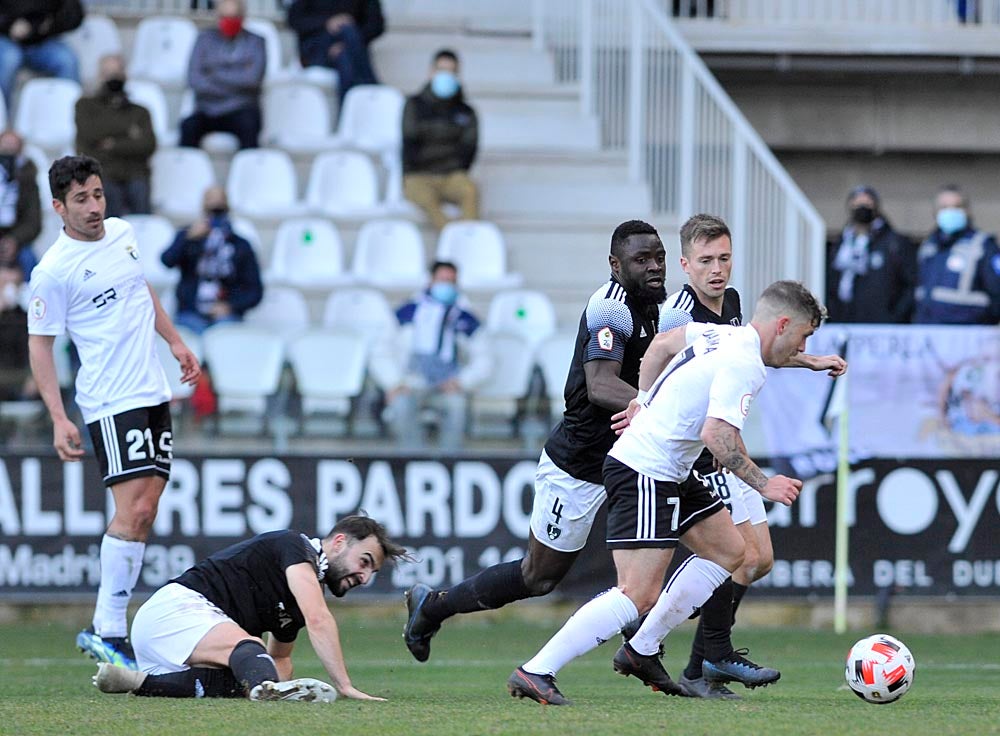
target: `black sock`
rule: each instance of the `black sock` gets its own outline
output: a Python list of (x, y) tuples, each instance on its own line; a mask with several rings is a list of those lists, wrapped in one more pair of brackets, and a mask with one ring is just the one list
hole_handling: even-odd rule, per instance
[(210, 697), (229, 698), (245, 697), (245, 690), (228, 669), (219, 669), (195, 667), (184, 671), (155, 675), (147, 675), (143, 683), (134, 693), (138, 696), (184, 698)]
[(493, 565), (447, 590), (437, 592), (432, 599), (430, 596), (422, 608), (424, 615), (433, 620), (441, 621), (455, 614), (500, 608), (512, 602), (531, 597), (530, 592), (525, 584), (521, 570), (521, 560)]
[(748, 586), (733, 582), (732, 624), (735, 624), (736, 612), (743, 598), (749, 589), (749, 586)]
[(711, 597), (703, 604), (701, 618), (699, 622), (699, 629), (702, 635), (702, 645), (704, 652), (704, 659), (712, 662), (716, 662), (731, 654), (733, 650), (730, 636), (733, 618), (732, 610), (733, 604), (733, 583), (731, 578), (727, 578), (713, 593)]
[(689, 661), (683, 673), (685, 677), (692, 681), (702, 677), (702, 663), (705, 657), (703, 628), (704, 624), (704, 618), (699, 618), (695, 635), (692, 640), (691, 651)]
[(265, 648), (257, 641), (248, 639), (242, 641), (235, 646), (229, 658), (229, 666), (237, 682), (241, 683), (247, 693), (255, 687), (265, 681), (277, 682), (279, 679), (273, 659), (267, 654)]

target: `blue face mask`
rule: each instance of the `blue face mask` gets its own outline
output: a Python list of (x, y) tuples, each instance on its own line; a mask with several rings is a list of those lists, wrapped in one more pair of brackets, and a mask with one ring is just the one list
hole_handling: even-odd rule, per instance
[(937, 212), (936, 219), (937, 224), (940, 230), (949, 236), (963, 230), (967, 227), (968, 221), (967, 214), (964, 209), (951, 207), (942, 209)]
[(449, 282), (436, 282), (431, 284), (429, 292), (432, 298), (447, 306), (453, 305), (457, 299), (458, 295), (458, 290), (456, 286)]
[(440, 70), (435, 72), (431, 80), (431, 88), (436, 97), (443, 99), (452, 99), (457, 93), (460, 86), (457, 76), (452, 72), (444, 70)]

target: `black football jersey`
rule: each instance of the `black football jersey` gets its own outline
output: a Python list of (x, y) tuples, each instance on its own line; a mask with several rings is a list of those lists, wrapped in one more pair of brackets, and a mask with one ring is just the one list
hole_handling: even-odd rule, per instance
[(566, 406), (563, 418), (550, 435), (545, 445), (545, 451), (554, 464), (573, 477), (590, 483), (603, 484), (603, 462), (616, 437), (610, 425), (613, 412), (591, 403), (588, 398), (584, 364), (592, 360), (612, 360), (621, 364), (620, 379), (637, 388), (640, 361), (658, 328), (658, 305), (641, 303), (628, 294), (623, 286), (613, 277), (592, 295), (581, 318), (574, 353), (564, 391)]
[(325, 554), (317, 550), (306, 535), (292, 529), (264, 533), (215, 553), (171, 581), (199, 592), (251, 635), (258, 636), (270, 631), (280, 642), (292, 642), (305, 624), (304, 618), (287, 583), (286, 568), (306, 561), (315, 568), (318, 580), (325, 574), (326, 562)]

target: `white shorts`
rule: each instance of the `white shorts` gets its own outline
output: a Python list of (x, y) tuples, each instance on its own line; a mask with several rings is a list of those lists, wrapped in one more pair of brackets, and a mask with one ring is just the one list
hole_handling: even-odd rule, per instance
[(762, 495), (754, 489), (730, 472), (716, 472), (708, 475), (702, 476), (719, 496), (731, 514), (734, 526), (748, 521), (753, 525), (758, 525), (767, 521)]
[(139, 669), (149, 674), (162, 674), (190, 669), (186, 662), (197, 645), (210, 630), (221, 623), (235, 623), (218, 608), (199, 593), (177, 583), (170, 583), (155, 592), (137, 611), (132, 625), (131, 640)]
[(576, 479), (554, 464), (543, 449), (536, 471), (533, 506), (530, 523), (531, 532), (539, 542), (552, 549), (562, 552), (576, 552), (584, 547), (598, 511), (607, 498), (604, 486)]

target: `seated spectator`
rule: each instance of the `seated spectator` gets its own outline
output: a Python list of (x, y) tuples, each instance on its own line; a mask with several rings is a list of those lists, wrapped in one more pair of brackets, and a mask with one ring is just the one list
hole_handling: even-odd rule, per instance
[(915, 248), (906, 238), (896, 233), (881, 210), (878, 193), (872, 187), (858, 186), (850, 192), (847, 199), (848, 221), (842, 232), (841, 239), (830, 252), (828, 262), (828, 288), (827, 303), (831, 321), (851, 323), (908, 323), (911, 319), (916, 268)]
[(83, 11), (80, 0), (4, 0), (0, 5), (0, 88), (8, 110), (12, 109), (12, 96), (18, 70), (23, 66), (37, 72), (79, 82), (79, 65), (75, 53), (58, 36), (79, 26), (83, 18)]
[(379, 0), (292, 0), (287, 13), (288, 24), (297, 34), (301, 66), (323, 66), (335, 69), (339, 75), (338, 90), (341, 102), (349, 89), (358, 85), (378, 83), (370, 58), (368, 45), (384, 32), (385, 25)]
[(940, 189), (935, 199), (936, 227), (918, 249), (918, 279), (914, 323), (931, 324), (979, 324), (994, 325), (1000, 323), (1000, 250), (993, 236), (974, 228), (970, 217), (968, 200), (958, 186), (950, 185)]
[(34, 163), (23, 155), (23, 140), (15, 131), (9, 130), (0, 134), (0, 267), (8, 272), (7, 284), (16, 279), (16, 285), (28, 281), (37, 259), (32, 248), (33, 241), (40, 235), (42, 223), (39, 192), (37, 184), (37, 169)]
[[(406, 449), (418, 449), (426, 444), (425, 429), (419, 415), (424, 408), (433, 408), (442, 414), (439, 429), (439, 443), (442, 450), (455, 450), (461, 447), (465, 431), (466, 411), (466, 392), (473, 390), (489, 376), (489, 358), (480, 334), (478, 319), (466, 309), (457, 287), (457, 269), (453, 263), (436, 261), (431, 268), (431, 280), (427, 289), (399, 308), (396, 314), (402, 330), (392, 349), (400, 351), (378, 361), (376, 380), (391, 387), (386, 394), (386, 418), (398, 442)], [(395, 358), (397, 365), (386, 365)]]
[(199, 334), (215, 324), (241, 321), (245, 312), (258, 304), (262, 300), (263, 290), (257, 258), (249, 242), (232, 231), (225, 189), (211, 186), (204, 194), (205, 217), (179, 232), (171, 245), (160, 257), (165, 266), (180, 268), (181, 276), (176, 292), (178, 305), (175, 323), (186, 327)]
[(107, 217), (150, 213), (150, 158), (155, 151), (157, 143), (148, 109), (130, 101), (125, 92), (126, 73), (124, 59), (119, 55), (106, 55), (100, 61), (100, 89), (96, 94), (78, 99), (75, 112), (77, 153), (100, 159), (104, 172), (103, 181)]
[(459, 78), (459, 66), (456, 54), (449, 50), (440, 50), (434, 57), (429, 81), (419, 93), (407, 99), (403, 117), (403, 151), (404, 195), (425, 211), (435, 228), (442, 229), (448, 220), (441, 209), (443, 201), (459, 205), (464, 219), (479, 219), (478, 189), (468, 173), (477, 152), (478, 130), (476, 113), (465, 101)]
[(204, 30), (199, 34), (192, 51), (188, 73), (188, 82), (195, 94), (195, 111), (180, 123), (180, 146), (199, 147), (202, 137), (211, 132), (228, 132), (238, 137), (240, 149), (257, 147), (262, 124), (260, 97), (266, 66), (265, 42), (263, 38), (244, 29), (243, 22), (245, 11), (243, 0), (220, 0), (217, 6), (218, 23), (216, 28)]

